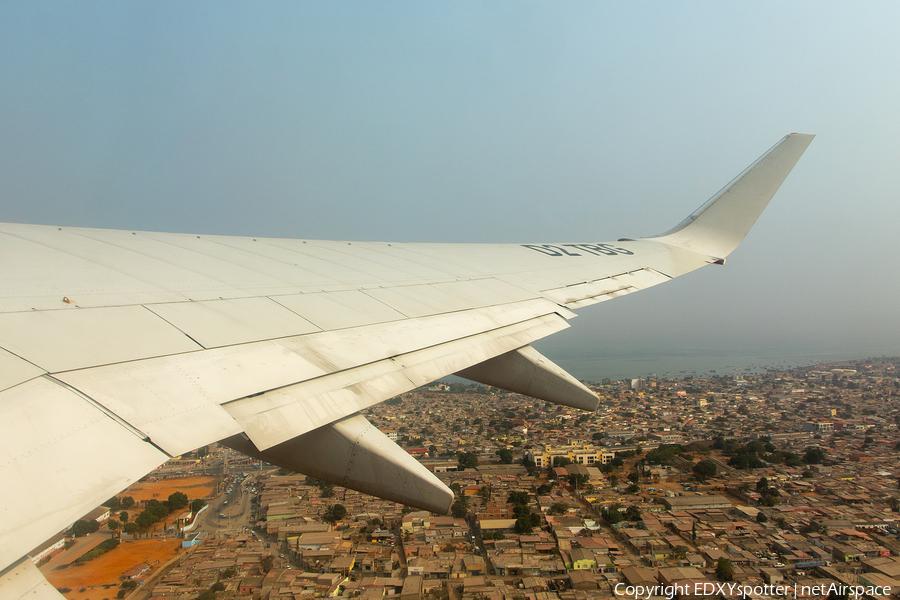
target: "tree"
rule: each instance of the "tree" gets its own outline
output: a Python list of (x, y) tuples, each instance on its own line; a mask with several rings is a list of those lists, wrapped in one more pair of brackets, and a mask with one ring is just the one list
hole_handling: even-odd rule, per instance
[(756, 517), (756, 521), (761, 524), (766, 522), (768, 521), (768, 517), (763, 512), (759, 512)]
[(613, 505), (608, 508), (604, 508), (602, 512), (602, 517), (605, 521), (611, 525), (621, 522), (624, 518), (618, 509), (618, 506)]
[(458, 464), (460, 470), (464, 470), (467, 468), (474, 468), (479, 466), (478, 455), (472, 452), (459, 452), (457, 456), (458, 456)]
[(634, 505), (630, 505), (625, 511), (624, 516), (625, 520), (632, 521), (641, 521), (641, 513), (639, 508)]
[(486, 484), (481, 487), (480, 492), (481, 497), (484, 503), (490, 501), (492, 491), (491, 486)]
[(135, 520), (134, 523), (136, 526), (142, 529), (148, 529), (158, 520), (148, 511), (142, 511)]
[(822, 464), (825, 458), (825, 452), (820, 448), (815, 446), (811, 446), (806, 448), (806, 449), (803, 461), (808, 464)]
[(145, 512), (150, 513), (155, 520), (160, 520), (167, 516), (170, 512), (168, 506), (157, 500), (153, 499), (148, 502)]
[(223, 570), (219, 575), (218, 579), (229, 579), (233, 577), (237, 574), (237, 569), (235, 566), (231, 566)]
[(323, 516), (323, 520), (324, 520), (333, 524), (343, 519), (346, 515), (346, 508), (340, 504), (336, 504), (328, 507)]
[(134, 499), (130, 496), (125, 496), (121, 499), (120, 504), (121, 508), (126, 510), (132, 507), (135, 503)]
[(539, 515), (531, 513), (530, 509), (527, 506), (517, 505), (517, 518), (514, 529), (517, 534), (529, 534), (533, 532), (533, 528), (541, 524)]
[(758, 493), (765, 495), (769, 489), (768, 482), (766, 477), (762, 477), (756, 484), (756, 489)]
[(548, 511), (548, 515), (560, 515), (565, 514), (568, 510), (568, 505), (562, 502), (559, 502), (552, 504)]
[(263, 573), (267, 573), (271, 570), (274, 565), (274, 556), (270, 554), (263, 557), (260, 561), (260, 568)]
[(734, 570), (733, 563), (729, 560), (723, 557), (718, 559), (716, 570), (716, 575), (719, 580), (723, 582), (732, 581), (734, 574)]
[(692, 470), (697, 479), (702, 482), (706, 481), (707, 479), (716, 475), (717, 469), (715, 464), (712, 460), (707, 459), (700, 461), (694, 466)]
[(117, 531), (120, 527), (121, 526), (118, 520), (110, 519), (108, 522), (108, 527), (110, 531), (112, 531), (114, 536), (115, 536)]
[(73, 524), (71, 529), (73, 536), (79, 537), (89, 534), (89, 529), (86, 520), (78, 520)]
[(120, 512), (119, 517), (118, 517), (122, 524), (126, 523), (128, 520), (128, 516), (129, 518), (128, 512), (124, 510)]
[(569, 474), (568, 479), (569, 483), (577, 489), (581, 486), (585, 485), (589, 479), (587, 475), (578, 473), (574, 473), (570, 475)]
[(182, 509), (188, 506), (189, 503), (188, 498), (185, 494), (179, 491), (177, 491), (169, 496), (167, 500), (169, 504), (170, 512), (174, 512), (176, 510)]
[(99, 529), (99, 523), (94, 520), (87, 521), (79, 520), (73, 524), (72, 528), (73, 536), (78, 537), (83, 536), (95, 532)]
[(499, 457), (504, 464), (511, 464), (514, 458), (511, 450), (504, 448), (497, 452)]
[(508, 497), (506, 502), (510, 504), (519, 505), (523, 505), (527, 506), (529, 504), (530, 500), (528, 493), (520, 491), (515, 492), (511, 492)]
[(769, 507), (775, 506), (778, 502), (777, 498), (778, 494), (773, 490), (774, 493), (771, 493), (763, 496), (760, 502), (761, 505)]
[(464, 496), (460, 496), (462, 497), (457, 498), (451, 507), (451, 515), (455, 518), (463, 518), (467, 515), (468, 509), (468, 499)]

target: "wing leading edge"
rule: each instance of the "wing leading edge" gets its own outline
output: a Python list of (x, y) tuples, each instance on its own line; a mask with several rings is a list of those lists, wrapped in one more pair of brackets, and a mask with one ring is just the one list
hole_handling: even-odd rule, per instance
[[(453, 493), (357, 414), (364, 408), (452, 373), (568, 406), (595, 409), (598, 398), (585, 387), (528, 345), (567, 326), (573, 309), (628, 294), (721, 260), (739, 244), (814, 136), (791, 133), (676, 228), (656, 237), (607, 243), (553, 244), (398, 244), (259, 239), (64, 228), (6, 224), (0, 229), (0, 417), (0, 475), (7, 484), (0, 489), (0, 569), (7, 569), (44, 540), (170, 457), (217, 440), (270, 462), (372, 494), (436, 511), (448, 511)], [(311, 463), (303, 458), (310, 447), (333, 449), (330, 459)]]

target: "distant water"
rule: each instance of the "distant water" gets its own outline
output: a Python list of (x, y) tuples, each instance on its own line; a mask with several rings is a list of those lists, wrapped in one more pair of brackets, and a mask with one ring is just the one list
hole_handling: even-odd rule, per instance
[(647, 352), (573, 357), (548, 356), (580, 380), (599, 382), (606, 378), (615, 380), (645, 377), (655, 375), (661, 378), (677, 379), (690, 376), (703, 377), (720, 375), (759, 374), (774, 370), (785, 370), (822, 363), (900, 355), (900, 351), (892, 347), (892, 352), (865, 352), (861, 351), (827, 352), (743, 353), (735, 351), (676, 352), (660, 353)]

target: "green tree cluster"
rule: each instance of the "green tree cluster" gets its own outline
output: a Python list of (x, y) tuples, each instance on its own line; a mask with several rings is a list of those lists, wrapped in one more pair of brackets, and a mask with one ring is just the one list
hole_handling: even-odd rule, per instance
[(675, 457), (684, 452), (684, 447), (678, 444), (664, 444), (647, 453), (645, 460), (647, 464), (659, 464), (664, 465), (671, 464)]
[(341, 520), (345, 517), (347, 512), (345, 507), (340, 504), (335, 504), (328, 507), (323, 515), (323, 520), (324, 520), (333, 524)]
[(639, 508), (634, 505), (630, 505), (625, 511), (624, 515), (624, 519), (628, 521), (641, 521), (641, 513)]
[(760, 504), (766, 506), (773, 506), (777, 503), (780, 493), (774, 488), (769, 486), (766, 478), (762, 477), (757, 483), (756, 488), (761, 497)]
[(76, 559), (75, 563), (81, 563), (89, 561), (115, 548), (120, 543), (118, 539), (110, 538), (102, 542), (97, 546), (85, 554)]
[(716, 476), (717, 469), (716, 464), (711, 460), (705, 459), (694, 465), (692, 470), (695, 476), (699, 481), (704, 482), (709, 478)]
[(72, 527), (72, 532), (75, 537), (80, 537), (98, 531), (100, 527), (99, 523), (94, 520), (84, 521), (86, 520), (77, 520)]
[(548, 511), (548, 515), (560, 515), (565, 514), (568, 510), (568, 505), (562, 502), (558, 502), (551, 505)]
[(511, 492), (506, 502), (514, 505), (513, 513), (516, 518), (515, 527), (516, 533), (523, 534), (527, 534), (532, 532), (534, 528), (540, 525), (540, 516), (536, 514), (532, 513), (528, 505), (530, 501), (529, 495), (525, 492)]
[(479, 465), (478, 456), (475, 452), (463, 452), (461, 451), (457, 454), (459, 470), (464, 470), (467, 468), (474, 468)]
[(451, 515), (455, 518), (465, 518), (468, 512), (469, 504), (468, 498), (464, 494), (458, 496), (451, 507)]
[(733, 563), (729, 560), (725, 558), (719, 558), (717, 562), (716, 571), (716, 575), (719, 581), (726, 582), (731, 581), (734, 576), (734, 570)]
[[(273, 568), (274, 564), (274, 556), (270, 554), (263, 557), (260, 562), (260, 568), (263, 573), (268, 573)], [(339, 504), (335, 506), (340, 506)]]
[(825, 459), (825, 451), (816, 446), (811, 446), (806, 448), (803, 460), (806, 464), (822, 464)]
[[(187, 507), (189, 503), (188, 498), (183, 492), (177, 491), (170, 495), (166, 501), (161, 502), (155, 499), (148, 501), (146, 509), (139, 514), (134, 520), (134, 524), (139, 531), (146, 531), (156, 523), (166, 518), (169, 514)], [(127, 525), (124, 529), (127, 533), (131, 533)]]
[(611, 525), (618, 523), (624, 520), (624, 518), (619, 509), (619, 505), (615, 503), (607, 507), (603, 507), (601, 511), (601, 515), (604, 521)]

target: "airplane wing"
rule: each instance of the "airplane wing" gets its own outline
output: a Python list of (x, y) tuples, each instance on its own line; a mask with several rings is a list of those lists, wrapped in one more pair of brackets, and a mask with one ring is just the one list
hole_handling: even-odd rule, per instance
[(814, 136), (791, 133), (676, 228), (656, 237), (607, 243), (439, 244), (320, 241), (188, 235), (11, 224), (0, 224), (0, 479), (0, 596), (10, 581), (30, 581), (21, 558), (36, 546), (170, 458), (219, 440), (250, 455), (341, 485), (436, 512), (448, 511), (453, 492), (358, 414), (362, 409), (450, 374), (570, 406), (595, 409), (598, 397), (528, 345), (567, 326), (573, 310), (647, 288), (711, 263), (720, 263), (739, 244)]

